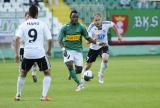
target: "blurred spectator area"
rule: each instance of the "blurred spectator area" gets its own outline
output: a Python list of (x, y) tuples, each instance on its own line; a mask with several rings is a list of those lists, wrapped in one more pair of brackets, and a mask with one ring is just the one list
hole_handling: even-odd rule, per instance
[(158, 8), (157, 4), (158, 0), (157, 1), (155, 0), (156, 1), (152, 0), (64, 0), (67, 4), (72, 5), (77, 4), (82, 5), (83, 3), (83, 5), (87, 4), (85, 5), (91, 4), (93, 5), (102, 4), (108, 9), (138, 9), (136, 8), (142, 9), (140, 8), (147, 9), (154, 8)]
[(28, 11), (29, 6), (33, 4), (38, 5), (39, 11), (47, 10), (46, 9), (45, 4), (41, 1), (43, 0), (0, 0), (0, 12), (22, 12), (26, 11), (24, 12)]
[(107, 15), (107, 10), (117, 10), (115, 9), (119, 10), (122, 9), (120, 10), (129, 9), (155, 9), (160, 8), (160, 3), (158, 1), (140, 0), (64, 0), (66, 4), (70, 5), (71, 8), (76, 9), (80, 12), (80, 17), (87, 25), (91, 22), (93, 14), (98, 12), (102, 14), (105, 19), (108, 19), (106, 13)]
[(62, 26), (58, 19), (57, 18), (53, 16), (53, 14), (45, 4), (43, 1), (44, 0), (35, 0), (37, 1), (29, 0), (0, 0), (0, 49), (2, 45), (4, 48), (9, 47), (14, 37), (15, 32), (19, 24), (24, 21), (24, 16), (25, 12), (27, 12), (29, 8), (32, 3), (36, 5), (38, 5), (39, 12), (39, 16), (40, 20), (44, 21), (48, 26), (51, 32), (53, 37), (56, 41), (57, 37), (57, 35), (59, 31), (61, 26)]

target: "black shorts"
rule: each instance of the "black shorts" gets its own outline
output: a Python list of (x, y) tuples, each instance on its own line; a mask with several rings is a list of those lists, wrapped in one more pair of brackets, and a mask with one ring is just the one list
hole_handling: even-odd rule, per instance
[(44, 71), (51, 68), (51, 66), (49, 62), (47, 57), (44, 56), (44, 57), (37, 59), (28, 59), (24, 58), (22, 61), (21, 65), (21, 69), (26, 70), (24, 71), (29, 71), (34, 64), (36, 62), (38, 66), (40, 71)]
[(99, 54), (100, 56), (104, 53), (105, 53), (109, 54), (109, 50), (108, 46), (105, 46), (97, 50), (89, 49), (89, 50), (86, 60), (87, 63), (91, 63), (96, 61), (96, 59), (98, 56)]
[(19, 51), (20, 57), (20, 61), (22, 61), (24, 56), (24, 48), (20, 48), (20, 53)]

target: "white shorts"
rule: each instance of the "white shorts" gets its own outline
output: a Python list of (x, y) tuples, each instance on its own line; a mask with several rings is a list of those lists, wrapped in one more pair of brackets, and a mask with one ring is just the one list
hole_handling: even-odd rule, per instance
[(74, 50), (67, 50), (67, 52), (68, 56), (66, 57), (64, 57), (64, 63), (68, 62), (69, 61), (73, 61), (75, 65), (79, 66), (83, 66), (83, 56), (81, 52), (78, 52)]

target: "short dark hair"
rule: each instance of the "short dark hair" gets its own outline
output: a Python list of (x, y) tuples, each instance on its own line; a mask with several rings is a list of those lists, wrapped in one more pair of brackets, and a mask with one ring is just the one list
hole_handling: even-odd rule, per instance
[(28, 11), (26, 12), (25, 13), (25, 17), (30, 14), (29, 13)]
[(29, 14), (32, 18), (36, 18), (36, 17), (38, 14), (38, 7), (34, 5), (31, 5), (29, 9)]
[(70, 19), (72, 14), (73, 13), (79, 14), (78, 13), (78, 11), (74, 9), (73, 9), (70, 14)]
[(101, 13), (95, 13), (93, 17), (94, 18), (96, 16), (102, 17)]

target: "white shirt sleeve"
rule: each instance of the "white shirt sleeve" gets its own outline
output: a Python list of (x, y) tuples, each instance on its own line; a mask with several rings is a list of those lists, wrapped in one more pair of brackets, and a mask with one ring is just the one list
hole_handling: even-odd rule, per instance
[(91, 29), (95, 26), (94, 25), (92, 22), (89, 26), (87, 31), (88, 31), (89, 38), (90, 36), (92, 39), (93, 35), (93, 29)]
[(23, 32), (22, 25), (20, 25), (16, 31), (15, 36), (18, 37), (22, 37), (23, 36)]
[(116, 24), (115, 23), (111, 21), (110, 27), (112, 27)]
[(51, 33), (47, 25), (45, 23), (44, 25), (44, 34), (47, 40), (53, 39), (52, 38)]
[(91, 37), (93, 37), (93, 33), (91, 31), (89, 32), (88, 33), (89, 37), (93, 38)]

